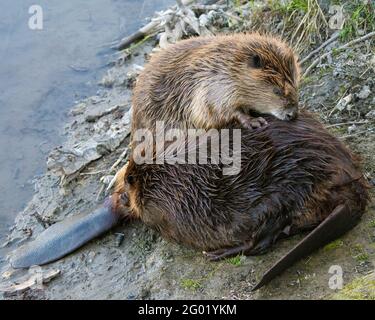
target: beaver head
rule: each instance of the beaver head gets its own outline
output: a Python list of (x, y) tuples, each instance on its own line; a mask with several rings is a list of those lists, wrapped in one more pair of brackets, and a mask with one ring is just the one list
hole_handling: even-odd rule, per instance
[(244, 111), (250, 110), (265, 114), (270, 114), (281, 120), (290, 120), (295, 118), (298, 112), (298, 90), (300, 75), (300, 69), (296, 55), (292, 49), (284, 42), (274, 37), (266, 36), (262, 36), (258, 34), (251, 34), (249, 35), (237, 35), (233, 38), (235, 42), (230, 41), (227, 45), (232, 47), (229, 49), (234, 51), (232, 55), (226, 55), (227, 59), (225, 63), (230, 72), (231, 78), (234, 82), (233, 87), (234, 101), (236, 106)]

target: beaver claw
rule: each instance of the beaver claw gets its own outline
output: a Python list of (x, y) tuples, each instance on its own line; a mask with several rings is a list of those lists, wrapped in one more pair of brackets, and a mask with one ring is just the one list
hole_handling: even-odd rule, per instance
[(236, 247), (228, 248), (224, 248), (212, 251), (206, 252), (204, 250), (203, 254), (211, 261), (217, 261), (222, 259), (231, 257), (235, 256), (239, 254), (245, 254), (249, 252), (253, 247), (253, 242), (249, 242), (242, 245)]
[(237, 114), (237, 119), (244, 128), (251, 129), (256, 129), (267, 125), (268, 123), (265, 119), (261, 117), (257, 117), (255, 118), (241, 112), (240, 112), (238, 113)]
[(256, 118), (251, 118), (249, 122), (244, 125), (246, 127), (250, 129), (255, 129), (259, 128), (268, 124), (266, 120), (264, 118), (260, 117)]

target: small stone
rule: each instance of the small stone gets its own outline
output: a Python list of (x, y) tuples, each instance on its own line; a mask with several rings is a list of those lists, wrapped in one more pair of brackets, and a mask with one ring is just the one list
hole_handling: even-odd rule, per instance
[(122, 233), (116, 233), (115, 243), (117, 247), (120, 247), (124, 239), (125, 235)]
[(375, 119), (375, 109), (370, 111), (365, 115), (366, 118), (371, 119)]
[(354, 95), (350, 94), (345, 97), (341, 99), (340, 100), (337, 105), (336, 108), (341, 111), (345, 109), (352, 100)]
[(81, 103), (77, 104), (70, 112), (70, 115), (75, 116), (82, 114), (85, 112), (86, 108), (87, 107), (85, 103)]
[(356, 125), (354, 124), (349, 127), (348, 128), (348, 134), (351, 134), (358, 129)]
[(364, 99), (368, 98), (368, 97), (371, 93), (371, 91), (369, 87), (370, 86), (364, 86), (361, 91), (357, 95), (359, 99)]

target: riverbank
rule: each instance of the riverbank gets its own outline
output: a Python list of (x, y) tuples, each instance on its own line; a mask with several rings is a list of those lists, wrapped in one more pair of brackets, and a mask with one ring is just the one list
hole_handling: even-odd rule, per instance
[[(50, 282), (42, 286), (40, 282), (28, 288), (3, 294), (3, 298), (12, 299), (213, 299), (221, 298), (238, 299), (286, 299), (375, 298), (373, 279), (368, 274), (374, 271), (375, 257), (375, 209), (373, 201), (359, 224), (346, 235), (293, 266), (266, 287), (254, 293), (250, 288), (266, 269), (300, 240), (301, 236), (281, 241), (267, 254), (255, 257), (239, 257), (219, 262), (208, 262), (200, 253), (162, 240), (158, 234), (139, 223), (123, 224), (60, 261), (30, 271), (26, 270), (13, 270), (7, 266), (2, 271), (2, 287), (24, 282), (37, 274), (42, 275), (55, 271)], [(84, 212), (89, 213), (100, 204), (117, 169), (125, 164), (130, 130), (130, 107), (131, 91), (137, 74), (162, 37), (150, 37), (113, 56), (112, 66), (100, 82), (101, 89), (98, 94), (83, 100), (73, 107), (64, 130), (64, 146), (52, 150), (47, 161), (48, 171), (36, 181), (34, 197), (18, 216), (8, 236), (7, 247), (13, 249), (43, 231), (45, 227), (68, 216)], [(364, 29), (362, 34), (347, 35), (335, 39), (304, 63), (303, 67), (306, 71), (320, 55), (328, 54), (303, 79), (301, 90), (301, 105), (317, 114), (323, 123), (363, 158), (364, 171), (370, 182), (374, 183), (375, 124), (375, 37), (370, 37), (340, 50), (341, 45), (375, 31)], [(198, 21), (206, 22), (205, 27), (212, 33), (252, 30), (256, 28), (283, 35), (299, 48), (302, 59), (335, 33), (323, 23), (330, 18), (325, 2), (310, 9), (278, 6), (279, 1), (270, 1), (272, 5), (235, 1), (228, 7), (204, 7), (193, 9)], [(345, 289), (338, 293), (328, 287), (329, 267), (337, 264), (343, 268)], [(322, 27), (307, 30), (310, 21), (318, 21)], [(293, 23), (306, 20), (306, 24), (299, 29)], [(123, 243), (118, 240), (124, 234)]]

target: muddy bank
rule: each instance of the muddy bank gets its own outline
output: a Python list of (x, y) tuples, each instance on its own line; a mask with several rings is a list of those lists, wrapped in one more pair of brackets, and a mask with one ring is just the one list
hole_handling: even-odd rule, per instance
[[(239, 257), (219, 262), (208, 262), (200, 253), (162, 240), (158, 234), (139, 223), (123, 224), (64, 259), (38, 269), (13, 271), (8, 265), (1, 271), (2, 285), (9, 285), (29, 279), (36, 273), (43, 274), (58, 270), (53, 279), (42, 286), (40, 281), (29, 289), (21, 290), (17, 293), (6, 293), (1, 297), (9, 299), (166, 299), (212, 299), (219, 298), (242, 299), (268, 299), (373, 298), (373, 273), (375, 260), (375, 207), (373, 201), (359, 225), (346, 235), (298, 263), (258, 292), (251, 293), (251, 287), (267, 268), (301, 239), (301, 235), (280, 242), (267, 254), (255, 257)], [(35, 195), (23, 212), (17, 216), (15, 224), (9, 234), (7, 248), (12, 249), (40, 233), (45, 227), (68, 216), (80, 213), (87, 213), (99, 206), (116, 171), (126, 162), (130, 125), (130, 108), (131, 90), (138, 71), (161, 38), (151, 37), (141, 43), (113, 56), (113, 66), (100, 83), (101, 88), (97, 95), (84, 100), (73, 107), (64, 130), (65, 144), (51, 151), (47, 162), (48, 170), (35, 184)], [(344, 44), (337, 39), (306, 63), (303, 68), (308, 67), (317, 56), (331, 51), (330, 55), (319, 64), (304, 78), (301, 90), (301, 104), (318, 115), (334, 134), (341, 137), (352, 149), (363, 157), (365, 174), (372, 183), (375, 177), (374, 155), (375, 89), (375, 38), (370, 38), (341, 51), (335, 49)], [(195, 11), (198, 16), (211, 12), (213, 28), (226, 32), (252, 28), (262, 19), (271, 24), (262, 27), (274, 32), (280, 33), (280, 24), (285, 23), (280, 12), (260, 5), (255, 7), (232, 7), (225, 9)], [(331, 290), (328, 285), (329, 269), (332, 265), (340, 265), (343, 271), (345, 290), (340, 292)], [(329, 37), (319, 30), (314, 43), (300, 51), (302, 57)], [(285, 36), (290, 40), (289, 29), (285, 27)], [(119, 233), (124, 235), (123, 243), (119, 243)], [(236, 18), (222, 14), (223, 10)]]

